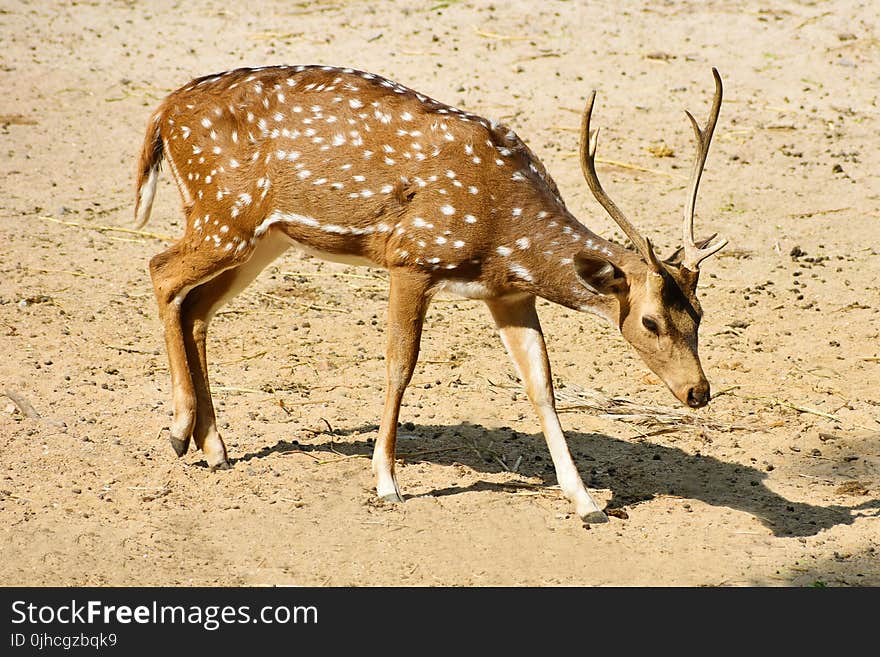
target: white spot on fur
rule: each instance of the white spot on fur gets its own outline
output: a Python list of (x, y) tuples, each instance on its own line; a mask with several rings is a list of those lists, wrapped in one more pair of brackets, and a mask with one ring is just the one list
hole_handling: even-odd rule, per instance
[(521, 279), (531, 283), (533, 279), (531, 272), (526, 268), (521, 265), (517, 264), (511, 264), (508, 268), (511, 272)]

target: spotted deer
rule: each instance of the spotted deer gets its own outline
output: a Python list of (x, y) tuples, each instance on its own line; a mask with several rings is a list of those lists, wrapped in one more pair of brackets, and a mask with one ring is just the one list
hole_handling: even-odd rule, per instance
[(596, 92), (591, 95), (582, 119), (580, 162), (591, 192), (633, 243), (635, 251), (600, 237), (581, 224), (567, 208), (554, 181), (527, 145), (508, 127), (450, 106), (373, 73), (327, 66), (274, 66), (239, 69), (200, 78), (170, 94), (151, 116), (139, 161), (135, 215), (139, 227), (149, 219), (161, 163), (164, 159), (182, 197), (187, 226), (182, 239), (149, 261), (169, 359), (173, 394), (172, 446), (180, 457), (193, 439), (212, 468), (228, 468), (227, 450), (218, 431), (208, 379), (206, 333), (212, 316), (290, 246), (327, 260), (386, 268), (390, 279), (387, 332), (387, 390), (372, 461), (378, 495), (387, 501), (403, 501), (395, 474), (395, 445), (401, 401), (416, 364), (424, 318), (433, 295), (440, 290), (485, 301), (539, 418), (562, 491), (586, 522), (601, 522), (607, 519), (584, 485), (569, 452), (556, 410), (549, 361), (535, 305), (538, 296), (573, 310), (595, 313), (612, 323), (681, 402), (695, 408), (707, 404), (711, 392), (697, 353), (697, 332), (702, 313), (696, 294), (700, 263), (727, 243), (693, 239), (694, 202), (722, 99), (721, 79), (716, 70), (714, 100), (705, 129), (688, 113), (696, 135), (697, 151), (684, 218), (684, 247), (664, 262), (603, 190), (595, 170), (596, 132), (589, 127)]

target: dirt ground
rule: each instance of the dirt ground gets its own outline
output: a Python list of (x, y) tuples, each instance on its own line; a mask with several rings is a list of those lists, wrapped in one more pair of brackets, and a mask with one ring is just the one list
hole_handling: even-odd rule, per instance
[[(880, 43), (873, 3), (861, 2), (642, 2), (258, 2), (7, 2), (0, 5), (0, 181), (0, 394), (0, 476), (0, 585), (656, 585), (765, 586), (880, 585), (880, 286), (880, 148)], [(677, 247), (694, 143), (682, 107), (704, 119), (712, 95), (711, 65), (719, 68), (727, 91), (698, 204), (698, 234), (719, 231), (731, 245), (703, 266), (701, 356), (717, 398), (695, 412), (680, 406), (617, 334), (594, 317), (539, 303), (569, 443), (590, 490), (613, 510), (609, 524), (584, 527), (558, 489), (543, 437), (482, 303), (440, 295), (430, 309), (419, 367), (403, 404), (398, 473), (407, 501), (395, 507), (375, 500), (369, 459), (383, 400), (386, 282), (383, 271), (324, 263), (290, 250), (216, 317), (208, 343), (219, 421), (235, 465), (227, 472), (210, 472), (199, 452), (176, 459), (162, 431), (170, 422), (170, 382), (147, 262), (183, 231), (179, 198), (166, 171), (147, 232), (131, 233), (135, 164), (149, 114), (165, 94), (197, 76), (233, 68), (277, 63), (346, 65), (381, 74), (438, 99), (510, 124), (545, 162), (572, 211), (599, 234), (621, 238), (583, 183), (576, 156), (580, 112), (592, 87), (601, 92), (594, 119), (603, 129), (599, 173), (612, 196), (665, 254)]]

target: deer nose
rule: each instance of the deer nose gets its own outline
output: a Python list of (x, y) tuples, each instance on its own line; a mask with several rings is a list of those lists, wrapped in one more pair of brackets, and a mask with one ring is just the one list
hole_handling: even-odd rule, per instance
[(687, 395), (687, 405), (693, 408), (699, 408), (705, 406), (710, 401), (710, 388), (708, 382), (704, 380), (689, 389)]

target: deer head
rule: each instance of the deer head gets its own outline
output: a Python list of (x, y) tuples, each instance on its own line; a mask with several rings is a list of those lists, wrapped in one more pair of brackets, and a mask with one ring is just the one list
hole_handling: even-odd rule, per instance
[(592, 193), (633, 244), (636, 252), (608, 256), (590, 251), (582, 252), (574, 259), (578, 274), (583, 282), (601, 294), (612, 296), (617, 300), (617, 323), (623, 336), (634, 348), (652, 371), (658, 375), (681, 402), (695, 408), (703, 406), (710, 400), (710, 387), (703, 371), (698, 353), (698, 331), (702, 310), (696, 295), (700, 263), (726, 245), (726, 239), (711, 243), (716, 236), (696, 242), (693, 235), (694, 210), (698, 188), (722, 100), (722, 82), (714, 67), (715, 93), (706, 127), (702, 129), (692, 115), (686, 111), (696, 136), (697, 150), (683, 222), (683, 247), (662, 262), (655, 254), (651, 242), (640, 234), (602, 188), (595, 171), (595, 159), (598, 131), (589, 128), (596, 91), (591, 94), (583, 116), (580, 146), (581, 167)]

